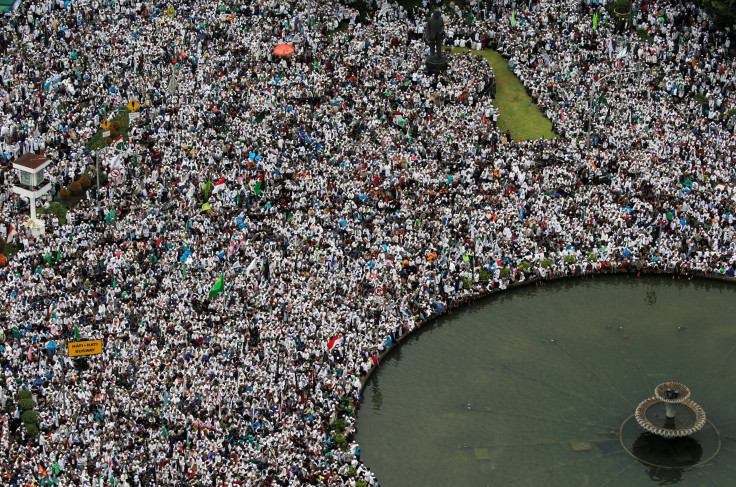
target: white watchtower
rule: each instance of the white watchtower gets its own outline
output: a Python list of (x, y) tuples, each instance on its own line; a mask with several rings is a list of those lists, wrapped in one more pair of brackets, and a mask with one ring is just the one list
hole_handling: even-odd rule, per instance
[(30, 219), (25, 225), (30, 228), (35, 237), (45, 232), (45, 226), (42, 220), (36, 220), (36, 199), (50, 191), (51, 187), (51, 183), (45, 176), (44, 169), (50, 164), (50, 160), (43, 156), (31, 153), (26, 153), (13, 162), (14, 169), (18, 170), (19, 180), (13, 187), (13, 191), (21, 196), (29, 197), (30, 203)]

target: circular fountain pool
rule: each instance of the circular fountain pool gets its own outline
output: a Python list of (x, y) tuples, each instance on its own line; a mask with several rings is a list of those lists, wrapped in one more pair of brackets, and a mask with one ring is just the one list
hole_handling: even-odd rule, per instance
[[(736, 374), (736, 285), (709, 281), (681, 281), (655, 277), (639, 278), (612, 277), (550, 283), (541, 287), (526, 287), (495, 296), (442, 318), (412, 335), (388, 355), (366, 385), (357, 424), (363, 460), (373, 469), (384, 487), (408, 485), (437, 486), (633, 486), (667, 482), (701, 486), (732, 485), (736, 479), (736, 387), (730, 387)], [(707, 414), (708, 423), (702, 430), (675, 443), (648, 433), (632, 418), (639, 402), (651, 395), (658, 384), (671, 381), (687, 384)]]

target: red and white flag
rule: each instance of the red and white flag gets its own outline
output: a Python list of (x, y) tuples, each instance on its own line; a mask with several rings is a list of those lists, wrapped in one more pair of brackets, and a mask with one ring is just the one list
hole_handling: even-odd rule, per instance
[(231, 256), (237, 253), (242, 243), (245, 239), (244, 235), (240, 240), (239, 242), (236, 242), (236, 238), (231, 239), (231, 240), (228, 251), (228, 256)]
[(15, 228), (11, 223), (9, 226), (9, 230), (7, 238), (8, 242), (9, 241), (13, 238), (16, 233), (17, 233)]
[(220, 191), (226, 189), (225, 179), (221, 178), (215, 185), (212, 191), (212, 194), (216, 194)]
[(327, 344), (327, 347), (330, 352), (336, 345), (339, 341), (340, 340), (340, 336), (339, 335), (335, 335)]

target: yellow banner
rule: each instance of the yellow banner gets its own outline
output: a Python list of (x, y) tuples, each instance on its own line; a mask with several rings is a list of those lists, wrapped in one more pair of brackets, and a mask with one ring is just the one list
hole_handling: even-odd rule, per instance
[(91, 341), (69, 342), (68, 345), (68, 355), (71, 357), (88, 355), (101, 354), (102, 352), (102, 340), (89, 340)]

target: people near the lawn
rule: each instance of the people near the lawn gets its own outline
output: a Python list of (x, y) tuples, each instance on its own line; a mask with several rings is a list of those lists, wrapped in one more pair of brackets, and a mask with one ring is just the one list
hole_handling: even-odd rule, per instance
[[(465, 53), (452, 56), (448, 73), (437, 76), (425, 73), (426, 46), (420, 41), (425, 11), (402, 12), (394, 1), (375, 4), (367, 23), (358, 22), (358, 10), (324, 1), (252, 2), (246, 6), (174, 1), (170, 8), (144, 2), (24, 3), (0, 27), (1, 126), (3, 235), (18, 251), (0, 271), (3, 327), (0, 443), (8, 457), (0, 466), (4, 485), (307, 485), (378, 484), (360, 460), (353, 435), (362, 379), (399, 337), (451, 307), (518, 282), (613, 269), (670, 271), (678, 275), (733, 275), (733, 120), (724, 117), (733, 106), (734, 62), (725, 36), (703, 26), (704, 16), (694, 7), (656, 1), (637, 14), (638, 26), (650, 29), (648, 41), (620, 28), (601, 10), (597, 30), (579, 2), (540, 2), (514, 10), (497, 4), (471, 19), (462, 9), (446, 13), (446, 29), (456, 46), (494, 45), (515, 64), (514, 70), (559, 135), (553, 140), (524, 141), (497, 124), (503, 115), (492, 105), (493, 72), (483, 59)], [(72, 207), (65, 216), (45, 213), (46, 235), (33, 238), (23, 225), (26, 203), (8, 195), (16, 176), (10, 163), (26, 151), (46, 154), (54, 193)], [(115, 126), (105, 151), (87, 151), (104, 119), (112, 119), (133, 98), (141, 103), (140, 118)], [(30, 389), (40, 417), (38, 438), (28, 439), (15, 394)], [(80, 362), (66, 357), (64, 342), (102, 338), (104, 353)], [(64, 192), (85, 176), (91, 185), (83, 197)], [(274, 45), (292, 42), (296, 52), (286, 59), (273, 55)], [(102, 189), (96, 192), (95, 155), (101, 168)], [(590, 143), (584, 126), (591, 117)], [(649, 12), (663, 11), (664, 22)]]

